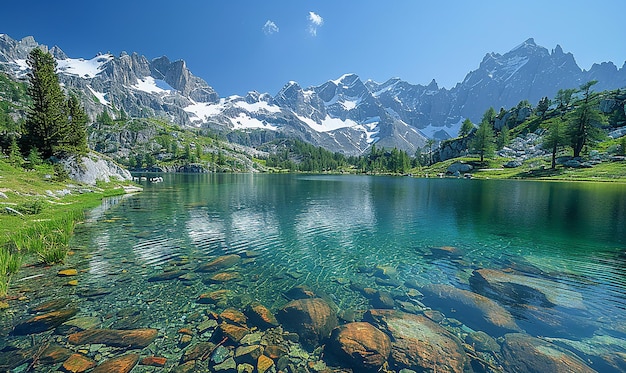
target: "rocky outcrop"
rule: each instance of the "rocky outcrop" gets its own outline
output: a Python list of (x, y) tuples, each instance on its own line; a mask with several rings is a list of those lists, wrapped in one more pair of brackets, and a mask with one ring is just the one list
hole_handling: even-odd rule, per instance
[(67, 158), (60, 159), (59, 162), (65, 169), (73, 180), (90, 185), (95, 185), (98, 181), (109, 182), (114, 179), (118, 181), (131, 181), (132, 177), (129, 171), (121, 167), (111, 159), (98, 153), (93, 152), (79, 159), (75, 156), (71, 156)]

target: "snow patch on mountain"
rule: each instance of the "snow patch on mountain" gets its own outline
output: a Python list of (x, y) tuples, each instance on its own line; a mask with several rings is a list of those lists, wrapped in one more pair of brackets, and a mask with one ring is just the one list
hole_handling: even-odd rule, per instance
[(189, 105), (182, 109), (199, 119), (191, 119), (194, 123), (207, 121), (210, 117), (218, 115), (222, 113), (224, 107), (225, 99), (221, 99), (219, 103), (216, 104), (199, 102), (199, 103), (194, 102), (190, 105)]
[(111, 54), (97, 56), (89, 60), (81, 59), (74, 59), (70, 58), (62, 60), (57, 60), (57, 71), (64, 74), (77, 76), (83, 78), (95, 78), (103, 69), (105, 64), (115, 58)]
[(259, 128), (271, 130), (276, 131), (278, 128), (266, 122), (250, 116), (244, 113), (240, 113), (237, 117), (229, 119), (233, 125), (233, 129), (237, 130), (242, 129), (250, 129)]
[[(238, 101), (234, 103), (234, 107), (235, 106), (252, 113), (256, 113), (265, 111), (271, 113), (277, 113), (282, 110), (277, 106), (271, 105), (267, 102), (261, 101), (254, 103), (249, 103), (245, 101)], [(240, 99), (237, 95), (236, 97)]]
[(312, 119), (308, 118), (298, 115), (296, 115), (297, 118), (306, 124), (312, 129), (318, 132), (328, 132), (343, 128), (357, 127), (358, 123), (350, 119), (343, 120), (339, 118), (333, 118), (328, 115), (319, 123), (318, 123)]
[(87, 87), (92, 94), (98, 99), (100, 103), (107, 106), (111, 106), (111, 104), (105, 97), (106, 94), (104, 93), (95, 91), (90, 85), (87, 85)]
[(18, 59), (11, 63), (10, 62), (10, 67), (11, 67), (16, 77), (20, 77), (21, 78), (25, 77), (29, 69), (30, 69), (25, 59)]
[(136, 84), (132, 85), (131, 88), (144, 92), (149, 93), (164, 94), (168, 94), (175, 90), (163, 80), (155, 79), (151, 76), (147, 76), (138, 80)]

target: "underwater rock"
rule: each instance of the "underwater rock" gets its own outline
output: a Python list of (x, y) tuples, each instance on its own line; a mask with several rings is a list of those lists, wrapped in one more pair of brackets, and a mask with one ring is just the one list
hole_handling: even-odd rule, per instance
[(96, 362), (93, 360), (81, 354), (74, 353), (62, 364), (62, 368), (64, 372), (79, 373), (84, 372), (96, 366)]
[(73, 353), (72, 351), (66, 348), (56, 344), (52, 344), (43, 351), (39, 357), (39, 363), (46, 365), (50, 365), (59, 363), (64, 361), (68, 359)]
[(261, 329), (265, 329), (273, 327), (280, 325), (272, 312), (265, 306), (258, 302), (253, 302), (247, 306), (244, 312), (250, 320), (251, 324), (260, 328)]
[[(577, 338), (594, 335), (592, 334), (600, 327), (596, 320), (585, 313), (578, 310), (572, 310), (575, 312), (563, 312), (563, 309), (555, 308), (549, 308), (526, 304), (511, 308), (520, 326), (528, 333), (532, 335), (549, 335), (554, 337)], [(568, 311), (573, 311), (569, 308)]]
[(262, 355), (258, 358), (257, 363), (257, 372), (260, 373), (264, 373), (274, 366), (274, 361), (270, 358), (264, 355)]
[(231, 267), (235, 265), (241, 261), (241, 256), (234, 254), (229, 254), (231, 255), (226, 255), (218, 257), (207, 263), (201, 266), (196, 270), (199, 272), (212, 272), (225, 269)]
[(232, 308), (227, 308), (219, 315), (219, 319), (224, 322), (231, 324), (235, 324), (243, 327), (247, 327), (247, 317), (240, 311), (236, 309)]
[(58, 310), (35, 316), (16, 325), (11, 333), (14, 335), (25, 335), (39, 333), (55, 328), (75, 315), (79, 310), (75, 308), (69, 308), (71, 309)]
[(212, 367), (212, 371), (218, 373), (224, 372), (227, 373), (232, 373), (236, 372), (236, 363), (232, 357), (230, 357), (226, 359), (226, 360), (219, 364), (217, 364)]
[(110, 359), (97, 366), (91, 373), (126, 373), (130, 372), (139, 361), (139, 355), (132, 353)]
[(456, 316), (464, 323), (473, 329), (482, 330), (493, 335), (502, 335), (508, 332), (517, 331), (521, 330), (510, 313), (505, 309), (494, 301), (484, 296), (448, 285), (440, 284), (431, 284), (423, 287), (421, 291), (425, 294), (424, 303), (427, 305), (440, 310), (445, 313), (449, 313), (453, 310), (457, 311)]
[(75, 269), (66, 269), (58, 271), (57, 276), (62, 277), (76, 276), (78, 273), (79, 272)]
[(163, 357), (154, 356), (150, 356), (142, 359), (139, 363), (141, 365), (159, 367), (163, 367), (165, 366), (167, 362), (167, 358)]
[(220, 364), (226, 360), (230, 355), (230, 350), (222, 345), (220, 345), (215, 349), (211, 355), (210, 359), (212, 363), (216, 364)]
[(463, 349), (461, 341), (455, 336), (439, 325), (424, 316), (410, 314), (394, 310), (375, 310), (366, 312), (366, 319), (381, 330), (391, 336), (392, 344), (390, 356), (390, 361), (399, 369), (405, 368), (441, 372), (463, 372), (468, 363), (468, 359)]
[(0, 350), (0, 371), (5, 372), (12, 372), (12, 370), (27, 362), (31, 360), (33, 355), (37, 352), (37, 348), (35, 347), (24, 349), (10, 349), (6, 350), (4, 349)]
[(578, 373), (595, 372), (573, 353), (549, 342), (521, 333), (513, 333), (504, 335), (504, 342), (502, 346), (502, 352), (504, 363), (509, 371), (518, 372), (541, 373), (545, 372), (568, 373)]
[(359, 371), (378, 371), (386, 361), (391, 351), (391, 341), (387, 335), (372, 325), (366, 322), (354, 322), (337, 327), (333, 330), (328, 347), (330, 353), (334, 355), (341, 363), (345, 363)]
[(79, 317), (71, 319), (65, 322), (54, 330), (56, 334), (64, 335), (98, 327), (101, 323), (100, 318), (98, 317), (91, 317), (88, 316), (84, 317)]
[(300, 285), (295, 287), (294, 287), (287, 291), (285, 295), (288, 299), (293, 300), (312, 298), (316, 298), (317, 296), (315, 292), (306, 285)]
[(206, 359), (215, 348), (217, 346), (211, 342), (199, 342), (187, 348), (181, 358), (181, 363), (185, 363), (204, 358)]
[(234, 280), (240, 279), (240, 276), (238, 272), (220, 272), (210, 277), (209, 280), (210, 283), (222, 283)]
[(380, 265), (375, 267), (373, 271), (373, 275), (378, 278), (388, 280), (393, 279), (398, 275), (397, 270), (396, 268), (391, 266)]
[(187, 272), (180, 270), (176, 270), (172, 271), (166, 271), (151, 277), (146, 281), (151, 282), (157, 282), (170, 280), (177, 279), (181, 276), (182, 276)]
[(236, 362), (240, 364), (242, 363), (255, 364), (260, 356), (262, 355), (264, 351), (262, 346), (258, 345), (253, 345), (249, 346), (242, 346), (238, 347), (235, 351), (234, 358)]
[(307, 299), (300, 299), (292, 301), (283, 307), (279, 312), (277, 316), (285, 328), (298, 334), (304, 347), (311, 350), (318, 346), (322, 340), (330, 336), (331, 331), (338, 325), (338, 320), (335, 312), (327, 302), (320, 298), (309, 298)]
[(95, 298), (98, 298), (112, 293), (112, 290), (108, 288), (94, 288), (96, 289), (84, 288), (86, 289), (81, 289), (78, 293), (78, 295), (87, 298), (91, 300)]
[(29, 309), (29, 313), (38, 313), (54, 311), (59, 310), (67, 306), (70, 302), (70, 300), (65, 298), (56, 299), (42, 303), (35, 307)]
[(159, 330), (153, 329), (146, 328), (142, 329), (126, 330), (104, 329), (92, 329), (68, 335), (68, 342), (75, 345), (90, 344), (104, 344), (108, 346), (132, 348), (143, 348), (149, 345), (157, 336)]
[(490, 336), (486, 333), (482, 331), (478, 331), (469, 333), (465, 339), (465, 342), (473, 347), (476, 351), (493, 353), (494, 352), (500, 352), (500, 346), (495, 339)]
[(215, 304), (220, 302), (225, 301), (232, 292), (232, 291), (227, 289), (223, 289), (207, 293), (203, 293), (197, 298), (197, 302), (203, 304)]
[(469, 280), (473, 290), (488, 297), (493, 297), (506, 303), (519, 304), (532, 304), (547, 307), (558, 306), (583, 310), (586, 308), (583, 302), (583, 298), (581, 294), (573, 290), (565, 284), (541, 278), (527, 276), (513, 272), (507, 272), (490, 269), (479, 269), (474, 271)]
[(251, 331), (248, 328), (244, 327), (223, 322), (217, 327), (223, 337), (226, 337), (232, 341), (237, 343), (246, 335)]
[(269, 345), (265, 347), (264, 354), (269, 357), (273, 359), (279, 359), (284, 356), (288, 354), (289, 352), (286, 347), (281, 346), (277, 345)]

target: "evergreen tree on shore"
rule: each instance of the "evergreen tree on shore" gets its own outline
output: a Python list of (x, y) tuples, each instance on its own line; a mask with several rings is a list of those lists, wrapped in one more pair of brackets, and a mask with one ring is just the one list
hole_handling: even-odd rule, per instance
[(43, 51), (37, 47), (30, 52), (27, 62), (31, 70), (29, 74), (30, 84), (27, 91), (33, 102), (28, 111), (24, 127), (24, 146), (22, 150), (27, 153), (29, 149), (37, 148), (44, 159), (66, 152), (77, 154), (85, 154), (87, 151), (86, 126), (88, 118), (76, 97), (72, 96), (66, 101), (56, 74), (56, 62), (52, 55)]

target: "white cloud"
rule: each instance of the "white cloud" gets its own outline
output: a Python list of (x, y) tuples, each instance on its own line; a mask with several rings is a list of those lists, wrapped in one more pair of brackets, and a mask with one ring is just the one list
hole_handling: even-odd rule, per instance
[(271, 35), (279, 32), (279, 27), (273, 21), (269, 20), (267, 20), (262, 29), (265, 34), (267, 35)]
[(308, 30), (312, 36), (316, 36), (317, 34), (317, 29), (323, 25), (324, 21), (322, 17), (314, 12), (310, 11), (308, 16), (309, 24)]

